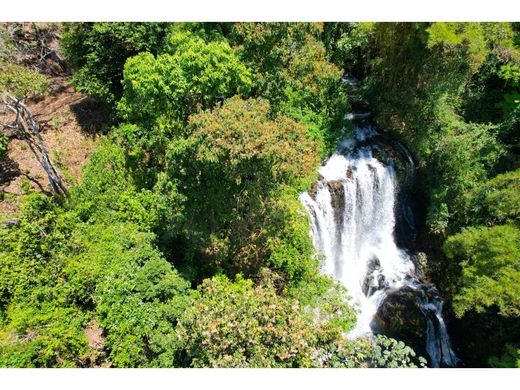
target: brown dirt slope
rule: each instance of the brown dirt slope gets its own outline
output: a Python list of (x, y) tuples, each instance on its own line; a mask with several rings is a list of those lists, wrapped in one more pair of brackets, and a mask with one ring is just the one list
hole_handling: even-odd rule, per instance
[[(83, 168), (99, 141), (97, 134), (106, 117), (106, 112), (85, 95), (75, 91), (74, 87), (69, 83), (66, 77), (54, 77), (51, 81), (51, 91), (39, 101), (29, 102), (29, 107), (40, 124), (42, 136), (51, 159), (60, 172), (68, 187), (80, 180)], [(23, 140), (12, 138), (9, 143), (7, 160), (0, 161), (0, 218), (14, 216), (19, 210), (18, 202), (20, 195), (28, 191), (50, 192), (50, 186), (47, 176)]]

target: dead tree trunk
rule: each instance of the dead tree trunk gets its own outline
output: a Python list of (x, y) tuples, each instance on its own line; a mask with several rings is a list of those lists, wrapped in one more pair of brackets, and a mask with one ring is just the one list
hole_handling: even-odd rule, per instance
[(57, 170), (52, 163), (49, 157), (44, 143), (40, 133), (38, 124), (28, 107), (22, 101), (10, 96), (3, 96), (0, 103), (5, 108), (15, 114), (15, 120), (10, 124), (3, 124), (3, 126), (14, 130), (17, 135), (26, 142), (35, 157), (47, 174), (51, 186), (54, 194), (58, 194), (67, 195), (67, 191)]

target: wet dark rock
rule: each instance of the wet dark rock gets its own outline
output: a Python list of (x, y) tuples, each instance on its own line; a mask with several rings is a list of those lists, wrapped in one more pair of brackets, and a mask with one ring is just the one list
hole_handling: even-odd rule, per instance
[(309, 193), (309, 196), (314, 200), (316, 200), (316, 196), (318, 191), (319, 182), (323, 180), (323, 176), (321, 175), (319, 175), (318, 180), (315, 182), (313, 184), (311, 188), (308, 193)]
[(384, 334), (395, 339), (401, 340), (412, 347), (419, 355), (426, 356), (425, 345), (426, 323), (426, 319), (421, 310), (421, 302), (416, 290), (409, 287), (404, 287), (392, 293), (390, 293), (380, 306), (374, 318), (374, 321)]
[(314, 183), (308, 193), (309, 193), (309, 196), (314, 200), (316, 200), (317, 190), (318, 192), (318, 186), (319, 182), (318, 181)]
[(387, 288), (388, 284), (384, 276), (381, 272), (380, 260), (376, 257), (372, 258), (367, 265), (367, 272), (362, 286), (362, 290), (365, 295), (369, 297), (375, 292), (382, 289)]
[(331, 201), (334, 212), (336, 223), (342, 224), (343, 218), (343, 214), (345, 203), (345, 196), (343, 184), (341, 181), (332, 180), (332, 181), (327, 182), (328, 187), (331, 195)]
[(328, 185), (332, 195), (343, 191), (343, 185), (341, 181), (335, 180), (330, 180), (332, 181), (328, 181), (327, 184)]
[(355, 151), (364, 148), (369, 147), (372, 151), (373, 156), (385, 165), (392, 165), (396, 172), (397, 181), (401, 185), (407, 185), (415, 169), (414, 162), (406, 148), (398, 142), (382, 134), (378, 134), (357, 143), (354, 149)]
[(347, 168), (346, 175), (348, 179), (352, 179), (353, 177), (353, 170), (351, 166), (350, 166)]

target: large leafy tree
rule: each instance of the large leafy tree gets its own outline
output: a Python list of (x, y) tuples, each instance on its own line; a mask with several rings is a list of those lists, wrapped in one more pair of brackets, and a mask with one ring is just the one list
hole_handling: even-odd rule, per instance
[(272, 287), (254, 287), (252, 281), (239, 278), (233, 283), (224, 277), (205, 280), (200, 290), (202, 297), (196, 300), (191, 309), (186, 312), (180, 322), (179, 337), (185, 345), (186, 354), (193, 367), (290, 367), (309, 366), (312, 358), (312, 350), (313, 336), (305, 320), (299, 313), (298, 303), (278, 297)]
[(185, 120), (187, 116), (201, 108), (209, 108), (218, 101), (239, 93), (247, 92), (252, 83), (249, 70), (242, 63), (231, 47), (224, 40), (206, 42), (197, 35), (187, 32), (180, 32), (169, 35), (165, 53), (155, 57), (149, 53), (143, 53), (128, 60), (125, 66), (123, 83), (124, 93), (119, 109), (123, 118), (131, 122), (144, 122), (162, 115), (168, 115), (180, 120)]
[[(298, 186), (299, 182), (313, 175), (314, 168), (318, 165), (317, 145), (307, 134), (306, 126), (282, 115), (271, 118), (269, 102), (253, 99), (244, 100), (234, 96), (217, 109), (205, 111), (191, 117), (187, 128), (188, 138), (171, 143), (168, 155), (168, 169), (170, 176), (181, 183), (179, 190), (187, 199), (186, 208), (189, 236), (193, 239), (203, 239), (206, 254), (216, 255), (219, 261), (234, 259), (234, 264), (240, 264), (245, 269), (258, 267), (260, 263), (269, 253), (269, 248), (266, 244), (266, 228), (277, 220), (279, 230), (288, 221), (270, 217), (273, 210), (279, 208), (270, 200), (277, 197), (283, 186)], [(307, 236), (304, 242), (310, 242)]]
[(129, 59), (125, 65), (123, 82), (124, 90), (123, 96), (118, 105), (118, 111), (123, 120), (132, 124), (121, 128), (119, 132), (120, 137), (129, 150), (139, 154), (150, 152), (156, 163), (160, 164), (161, 154), (170, 138), (182, 135), (182, 129), (189, 115), (206, 108), (210, 108), (218, 102), (236, 94), (246, 93), (252, 85), (251, 73), (225, 41), (212, 41), (207, 43), (197, 35), (187, 32), (177, 32), (169, 36), (165, 53), (155, 56), (147, 51)]

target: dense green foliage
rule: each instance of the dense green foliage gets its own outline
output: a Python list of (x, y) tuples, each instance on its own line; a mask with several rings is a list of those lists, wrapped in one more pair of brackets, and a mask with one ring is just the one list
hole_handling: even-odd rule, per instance
[(451, 232), (456, 231), (458, 226), (464, 226), (471, 217), (471, 200), (472, 194), (494, 169), (499, 159), (504, 153), (504, 148), (496, 139), (497, 128), (489, 125), (472, 123), (464, 123), (461, 119), (450, 113), (451, 118), (442, 118), (444, 122), (442, 129), (445, 134), (432, 136), (432, 149), (428, 167), (436, 175), (429, 175), (424, 178), (424, 186), (428, 189), (430, 206), (427, 217), (427, 225), (431, 232), (441, 235)]
[(144, 158), (143, 154), (148, 153), (149, 165), (160, 165), (164, 163), (164, 155), (167, 145), (173, 138), (184, 135), (184, 127), (189, 116), (204, 108), (211, 108), (215, 103), (233, 95), (247, 92), (252, 84), (250, 72), (241, 62), (229, 45), (222, 41), (205, 43), (201, 38), (190, 33), (174, 33), (168, 39), (167, 52), (156, 57), (147, 52), (131, 58), (125, 63), (123, 80), (124, 90), (123, 96), (117, 106), (119, 114), (123, 120), (132, 124), (120, 128), (119, 135), (126, 146), (133, 154)]
[(143, 123), (147, 125), (158, 121), (166, 126), (171, 125), (170, 121), (183, 120), (198, 109), (211, 107), (217, 101), (236, 94), (247, 92), (251, 85), (250, 71), (243, 65), (230, 46), (225, 41), (207, 42), (192, 33), (180, 32), (169, 36), (165, 53), (154, 58), (150, 53), (142, 53), (129, 59), (125, 64), (123, 81), (124, 93), (119, 108), (121, 115), (126, 121)]
[[(170, 194), (136, 187), (125, 165), (124, 151), (114, 144), (106, 143), (97, 150), (85, 170), (82, 184), (73, 188), (65, 204), (59, 199), (51, 200), (36, 194), (27, 199), (19, 228), (0, 229), (1, 307), (2, 325), (0, 346), (3, 366), (91, 366), (105, 362), (118, 367), (153, 366), (172, 366), (177, 352), (174, 334), (176, 320), (188, 303), (189, 282), (181, 278), (157, 248), (155, 231), (162, 233), (165, 223), (173, 223), (178, 216), (174, 205), (179, 202), (173, 189)], [(94, 353), (87, 342), (85, 329), (94, 321), (103, 329), (103, 353)]]
[(274, 112), (281, 112), (308, 125), (313, 136), (327, 139), (333, 147), (339, 131), (344, 124), (342, 120), (348, 105), (344, 90), (338, 81), (341, 76), (341, 69), (327, 60), (325, 48), (320, 39), (322, 28), (320, 23), (239, 23), (234, 25), (229, 35), (229, 39), (236, 48), (243, 61), (253, 72), (255, 83), (253, 87), (253, 94), (268, 99)]
[[(269, 119), (270, 109), (269, 102), (233, 97), (214, 110), (202, 112), (190, 118), (186, 131), (189, 135), (183, 140), (171, 145), (168, 155), (168, 171), (172, 178), (183, 184), (180, 191), (186, 198), (186, 215), (191, 244), (206, 254), (205, 262), (211, 259), (222, 268), (232, 267), (234, 272), (250, 272), (264, 263), (274, 249), (278, 252), (272, 256), (283, 270), (293, 275), (297, 266), (287, 265), (282, 258), (283, 246), (268, 245), (269, 240), (283, 240), (284, 229), (291, 229), (286, 225), (292, 223), (288, 215), (301, 208), (294, 204), (288, 209), (291, 199), (282, 197), (282, 188), (297, 186), (300, 181), (310, 176), (318, 163), (316, 145), (306, 134), (306, 126), (282, 115)], [(297, 244), (286, 250), (292, 250), (291, 257), (296, 261), (299, 252), (305, 251), (298, 260), (312, 253), (308, 245)], [(299, 217), (294, 223), (305, 218)]]
[(175, 348), (172, 344), (175, 321), (188, 303), (187, 296), (188, 283), (183, 280), (153, 245), (154, 237), (152, 233), (141, 232), (133, 222), (107, 224), (81, 221), (75, 210), (65, 211), (39, 196), (34, 196), (27, 202), (20, 227), (15, 230), (1, 230), (2, 249), (0, 253), (1, 279), (2, 328), (0, 342), (2, 366), (81, 366), (98, 364), (91, 360), (84, 328), (93, 319), (97, 320), (106, 333), (106, 358), (113, 366), (172, 365)]
[(170, 225), (177, 223), (182, 217), (182, 205), (183, 197), (179, 195), (173, 184), (167, 185), (160, 182), (150, 188), (144, 188), (133, 176), (134, 169), (128, 161), (125, 150), (111, 142), (104, 142), (92, 156), (90, 163), (84, 168), (84, 176), (81, 184), (71, 190), (73, 196), (69, 201), (76, 209), (79, 216), (83, 221), (96, 223), (125, 222), (129, 221), (137, 225), (142, 231), (152, 231), (159, 234), (166, 231)]
[(520, 349), (516, 348), (512, 344), (507, 344), (505, 350), (507, 351), (499, 358), (494, 357), (489, 360), (490, 366), (496, 368), (520, 368)]
[(459, 316), (472, 309), (481, 312), (493, 305), (498, 305), (500, 315), (507, 316), (520, 316), (520, 269), (518, 260), (520, 256), (520, 229), (514, 225), (504, 225), (491, 227), (469, 228), (458, 234), (450, 237), (446, 242), (445, 249), (448, 259), (462, 259), (462, 271), (460, 292), (455, 296), (454, 305), (455, 313)]
[(87, 93), (107, 103), (112, 104), (120, 98), (122, 91), (121, 83), (123, 67), (126, 59), (142, 51), (149, 51), (153, 53), (160, 51), (165, 37), (170, 27), (169, 23), (117, 23), (97, 22), (95, 23), (79, 23), (65, 24), (62, 45), (67, 59), (73, 67), (77, 68), (73, 81), (79, 90)]
[[(72, 80), (77, 89), (101, 101), (112, 110), (111, 129), (85, 167), (82, 179), (65, 198), (31, 194), (25, 197), (19, 222), (0, 226), (0, 366), (21, 367), (405, 367), (424, 366), (425, 362), (402, 342), (384, 337), (350, 340), (343, 336), (355, 322), (356, 312), (344, 289), (320, 271), (309, 234), (309, 221), (296, 196), (316, 179), (319, 161), (332, 150), (339, 136), (352, 127), (343, 117), (351, 105), (371, 106), (377, 126), (406, 145), (417, 163), (423, 244), (435, 257), (430, 260), (433, 278), (447, 297), (448, 315), (454, 328), (482, 327), (483, 340), (459, 340), (458, 351), (469, 365), (518, 366), (520, 299), (520, 143), (520, 55), (517, 25), (509, 23), (185, 23), (69, 23), (63, 27), (62, 50), (75, 71)], [(21, 98), (45, 90), (45, 77), (16, 65), (2, 64), (0, 89)], [(363, 80), (359, 88), (347, 88), (339, 81), (344, 70)], [(5, 152), (5, 137), (0, 136), (0, 159)]]
[(472, 222), (480, 224), (493, 225), (506, 223), (520, 220), (520, 169), (508, 172), (498, 175), (492, 179), (487, 181), (480, 185), (473, 195), (472, 202)]

